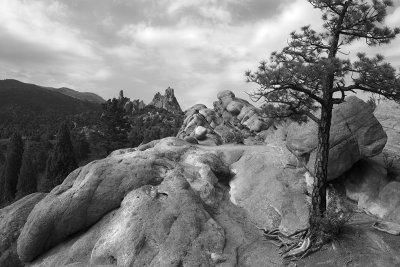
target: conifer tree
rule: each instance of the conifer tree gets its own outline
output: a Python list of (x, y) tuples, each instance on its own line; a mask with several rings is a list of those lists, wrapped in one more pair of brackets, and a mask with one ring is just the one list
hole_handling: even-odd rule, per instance
[(17, 188), (18, 178), (21, 166), (23, 150), (23, 142), (20, 134), (14, 133), (11, 137), (7, 148), (6, 157), (6, 161), (3, 173), (3, 183), (2, 202), (10, 202), (14, 200)]
[[(260, 87), (252, 96), (255, 100), (264, 99), (268, 102), (285, 106), (286, 116), (295, 113), (307, 115), (317, 108), (321, 109), (321, 117), (309, 116), (318, 123), (318, 142), (316, 158), (314, 169), (314, 181), (310, 217), (310, 227), (305, 240), (307, 244), (311, 243), (313, 248), (319, 248), (325, 241), (321, 233), (321, 221), (325, 217), (326, 205), (326, 189), (329, 151), (329, 138), (333, 106), (344, 101), (347, 92), (353, 92), (357, 90), (374, 93), (389, 99), (400, 101), (400, 77), (398, 72), (380, 55), (369, 57), (364, 53), (358, 53), (355, 62), (345, 58), (347, 52), (343, 48), (357, 40), (364, 40), (368, 46), (372, 46), (386, 44), (393, 40), (400, 31), (399, 27), (392, 29), (384, 25), (388, 7), (393, 5), (392, 0), (307, 0), (311, 5), (322, 12), (323, 31), (318, 32), (307, 26), (302, 27), (300, 32), (292, 32), (288, 41), (288, 45), (279, 52), (273, 52), (269, 61), (263, 61), (255, 72), (247, 71), (246, 75), (249, 82), (257, 83)], [(304, 245), (304, 254), (309, 249), (310, 245)]]
[(76, 169), (78, 166), (76, 161), (72, 144), (70, 136), (70, 132), (66, 123), (62, 123), (58, 131), (57, 136), (56, 143), (54, 148), (52, 152), (47, 161), (46, 172), (46, 191), (49, 191), (56, 186), (62, 183), (69, 173)]
[(105, 142), (106, 149), (107, 155), (114, 150), (126, 147), (128, 144), (128, 134), (131, 128), (131, 127), (126, 117), (125, 111), (121, 105), (119, 100), (113, 98), (112, 100), (108, 100), (107, 102), (103, 104), (103, 111), (99, 127), (103, 133)]
[(24, 151), (22, 159), (22, 163), (19, 175), (16, 198), (21, 198), (37, 191), (37, 171), (34, 165), (33, 160), (35, 151), (33, 151), (33, 146), (28, 142)]

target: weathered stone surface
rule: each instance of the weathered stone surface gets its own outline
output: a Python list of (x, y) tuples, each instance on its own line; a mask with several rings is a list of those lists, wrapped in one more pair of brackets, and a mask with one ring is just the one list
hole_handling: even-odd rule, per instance
[(372, 160), (360, 160), (347, 172), (345, 174), (343, 178), (347, 197), (355, 201), (359, 202), (359, 207), (363, 209), (363, 202), (373, 199), (377, 197), (380, 191), (388, 182), (386, 169), (381, 165), (379, 163)]
[(204, 140), (206, 137), (207, 132), (207, 128), (206, 128), (202, 126), (197, 126), (194, 131), (195, 135), (195, 138), (198, 140)]
[[(282, 145), (249, 147), (243, 146), (221, 146), (217, 147), (197, 146), (175, 138), (167, 138), (150, 142), (135, 149), (124, 149), (112, 152), (107, 158), (93, 162), (70, 174), (63, 184), (53, 190), (31, 212), (18, 241), (18, 251), (20, 258), (34, 266), (97, 266), (102, 265), (135, 266), (214, 266), (217, 262), (223, 266), (236, 266), (239, 262), (253, 263), (247, 259), (252, 253), (250, 247), (256, 243), (265, 250), (274, 251), (273, 245), (267, 248), (253, 224), (263, 227), (279, 226), (288, 233), (303, 227), (307, 206), (304, 195), (300, 193), (304, 188), (303, 170), (284, 170), (288, 152)], [(237, 205), (230, 202), (227, 184), (234, 172), (235, 176), (232, 182), (231, 198)]]
[(400, 155), (400, 104), (396, 103), (392, 101), (381, 101), (377, 106), (374, 112), (375, 116), (381, 124), (388, 137), (387, 143), (385, 147), (385, 151), (396, 155)]
[[(218, 145), (227, 142), (224, 140), (230, 140), (230, 138), (225, 138), (227, 134), (223, 135), (219, 134), (229, 132), (237, 134), (239, 131), (245, 138), (254, 137), (260, 132), (269, 128), (272, 124), (272, 120), (266, 120), (259, 115), (260, 111), (255, 107), (245, 100), (235, 97), (234, 93), (228, 90), (217, 93), (219, 101), (214, 101), (214, 109), (209, 109), (203, 105), (199, 104), (193, 106), (186, 111), (183, 125), (178, 133), (177, 137), (183, 139), (187, 136), (197, 136), (193, 132), (196, 128), (196, 126), (202, 126), (208, 129), (208, 134), (206, 135), (211, 137), (210, 140), (204, 140), (203, 145)], [(221, 127), (225, 129), (222, 132), (220, 129)]]
[(161, 95), (159, 92), (155, 95), (153, 99), (149, 104), (149, 106), (154, 106), (158, 108), (162, 108), (174, 113), (182, 113), (181, 107), (180, 106), (174, 94), (174, 89), (169, 87), (165, 90), (165, 95)]
[(196, 138), (189, 136), (188, 136), (184, 138), (184, 142), (185, 141), (192, 144), (198, 144), (198, 140)]
[(23, 266), (22, 262), (19, 259), (17, 253), (17, 240), (30, 212), (33, 208), (46, 194), (44, 193), (35, 193), (27, 196), (4, 208), (0, 210), (0, 266), (5, 267), (14, 267)]
[(119, 206), (123, 198), (129, 191), (147, 184), (158, 184), (161, 180), (160, 175), (168, 169), (169, 163), (163, 159), (159, 159), (153, 155), (141, 157), (135, 153), (127, 153), (120, 155), (113, 156), (105, 159), (93, 162), (71, 173), (62, 184), (51, 191), (32, 211), (21, 233), (18, 243), (18, 253), (22, 261), (30, 261), (45, 251), (59, 243), (72, 234), (90, 226), (100, 219), (103, 215)]
[[(382, 127), (378, 121), (374, 116), (369, 105), (356, 97), (347, 97), (345, 102), (335, 107), (333, 111), (330, 138), (330, 152), (329, 157), (328, 180), (333, 180), (351, 168), (352, 165), (360, 159), (376, 156), (381, 153), (386, 143), (387, 137)], [(300, 159), (312, 173), (313, 171), (316, 153), (317, 139), (317, 125), (312, 121), (304, 125), (293, 124), (288, 128), (287, 145), (288, 149)]]
[(235, 95), (232, 91), (228, 90), (223, 90), (225, 91), (221, 91), (217, 94), (217, 98), (221, 101), (223, 109), (224, 108), (226, 108), (230, 102), (231, 102), (235, 99)]
[(367, 197), (364, 199), (359, 200), (360, 205), (363, 210), (369, 214), (373, 215), (384, 220), (396, 223), (400, 223), (400, 207), (399, 209), (400, 201), (400, 182), (392, 181), (387, 184), (380, 190), (378, 194), (375, 198), (371, 197)]
[(244, 122), (243, 121), (243, 125), (247, 126), (250, 130), (255, 132), (259, 132), (267, 128), (265, 122), (261, 121), (258, 115), (257, 114), (253, 114), (251, 117)]
[(227, 105), (226, 110), (232, 114), (232, 115), (236, 115), (237, 116), (240, 112), (242, 109), (244, 104), (239, 101), (235, 100), (231, 102)]
[(290, 158), (290, 152), (285, 148), (283, 143), (275, 143), (250, 151), (246, 151), (237, 162), (232, 165), (232, 171), (236, 174), (230, 182), (231, 190), (231, 201), (248, 211), (250, 217), (254, 223), (260, 227), (265, 227), (268, 229), (273, 229), (278, 227), (283, 231), (290, 234), (297, 230), (306, 228), (308, 225), (308, 214), (309, 206), (304, 192), (306, 192), (306, 185), (304, 176), (306, 172), (304, 169), (291, 169), (285, 168)]

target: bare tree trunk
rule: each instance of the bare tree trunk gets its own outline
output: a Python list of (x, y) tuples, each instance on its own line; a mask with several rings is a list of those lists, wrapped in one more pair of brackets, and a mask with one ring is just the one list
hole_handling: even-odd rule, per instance
[(332, 95), (328, 93), (325, 100), (328, 104), (325, 106), (323, 105), (321, 109), (321, 116), (320, 123), (318, 129), (318, 144), (315, 164), (314, 169), (314, 182), (312, 194), (312, 198), (310, 214), (310, 232), (311, 236), (315, 235), (318, 231), (320, 223), (320, 219), (323, 217), (326, 210), (326, 189), (328, 170), (329, 146), (330, 130), (331, 126), (332, 108)]

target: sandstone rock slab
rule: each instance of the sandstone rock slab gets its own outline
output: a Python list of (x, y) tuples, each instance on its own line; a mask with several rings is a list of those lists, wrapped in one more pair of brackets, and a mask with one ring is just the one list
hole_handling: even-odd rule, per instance
[[(332, 116), (332, 124), (330, 134), (330, 148), (328, 174), (328, 180), (333, 180), (348, 170), (360, 159), (372, 157), (381, 153), (387, 141), (387, 136), (378, 120), (374, 116), (371, 109), (368, 104), (354, 96), (346, 98), (345, 102), (335, 107)], [(317, 141), (317, 126), (315, 122), (311, 121), (305, 125), (292, 124), (288, 129), (287, 142), (287, 148), (303, 162), (310, 172), (314, 172), (314, 165), (316, 153)]]
[(46, 193), (34, 193), (27, 196), (0, 210), (0, 266), (5, 267), (14, 267), (23, 266), (23, 263), (19, 259), (17, 252), (17, 240), (24, 225), (27, 219), (29, 214), (33, 208), (39, 201), (45, 197)]

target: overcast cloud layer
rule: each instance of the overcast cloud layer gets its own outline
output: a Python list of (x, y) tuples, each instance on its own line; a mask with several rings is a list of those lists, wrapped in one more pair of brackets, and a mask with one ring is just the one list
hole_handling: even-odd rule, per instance
[[(203, 103), (210, 106), (215, 99), (218, 91), (228, 89), (233, 91), (240, 97), (248, 99), (245, 91), (250, 92), (255, 85), (245, 83), (244, 72), (248, 69), (255, 69), (261, 59), (267, 58), (272, 51), (278, 50), (285, 45), (289, 33), (304, 25), (317, 25), (320, 20), (320, 13), (312, 8), (306, 0), (70, 0), (61, 1), (48, 0), (0, 0), (0, 78), (11, 78), (46, 86), (60, 87), (64, 86), (83, 91), (90, 91), (98, 94), (106, 99), (117, 96), (119, 90), (124, 90), (125, 95), (133, 99), (143, 99), (147, 104), (157, 91), (162, 91), (169, 86), (175, 88), (175, 93), (183, 108), (187, 108), (196, 103)], [(385, 55), (395, 68), (400, 67), (400, 38), (388, 45), (367, 50)], [(392, 26), (400, 26), (400, 8), (398, 2), (396, 8), (391, 10), (386, 22)], [(350, 55), (367, 48), (362, 41), (347, 49)]]

